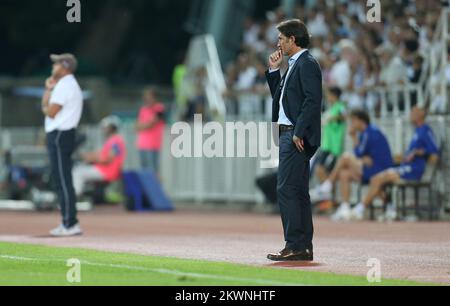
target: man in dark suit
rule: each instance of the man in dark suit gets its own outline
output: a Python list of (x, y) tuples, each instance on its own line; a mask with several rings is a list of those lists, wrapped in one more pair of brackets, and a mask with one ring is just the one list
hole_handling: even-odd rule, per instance
[[(299, 20), (289, 20), (278, 25), (279, 34), (278, 51), (271, 55), (269, 61), (270, 68), (266, 75), (273, 99), (273, 122), (278, 124), (280, 133), (280, 160), (277, 191), (279, 204), (281, 212), (286, 246), (284, 250), (276, 254), (269, 254), (268, 259), (274, 261), (313, 261), (313, 236), (314, 230), (312, 216), (312, 210), (309, 192), (309, 181), (310, 161), (321, 144), (322, 75), (320, 66), (307, 50), (310, 40), (310, 35), (304, 23)], [(280, 71), (284, 56), (289, 57), (289, 69), (282, 77)]]

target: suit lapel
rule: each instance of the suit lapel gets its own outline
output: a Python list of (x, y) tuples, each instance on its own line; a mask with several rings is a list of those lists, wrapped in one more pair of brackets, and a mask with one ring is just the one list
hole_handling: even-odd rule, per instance
[(307, 55), (308, 51), (305, 51), (297, 60), (291, 70), (289, 78), (285, 83), (286, 83), (285, 86), (287, 86), (292, 79), (292, 76), (296, 74), (295, 73), (297, 70), (300, 62), (303, 61), (304, 57)]
[(279, 101), (281, 97), (282, 89), (286, 79), (287, 72), (282, 76), (280, 84), (277, 89), (275, 97), (276, 102), (277, 101)]
[[(300, 56), (294, 65), (291, 69), (290, 75), (288, 80), (286, 80), (287, 73), (283, 76), (281, 81), (285, 88), (289, 83), (292, 79), (292, 76), (296, 74), (295, 73), (301, 61), (303, 61), (305, 56), (310, 52), (306, 51)], [(279, 108), (279, 102), (281, 98), (282, 90), (283, 89), (281, 85), (281, 83), (277, 90), (274, 100), (277, 104), (274, 110), (276, 112), (276, 116), (278, 116)], [(293, 120), (289, 118), (288, 109), (288, 108), (286, 104), (287, 95), (285, 90), (285, 94), (283, 97), (283, 101), (282, 101), (284, 109), (289, 120)]]
[[(289, 109), (289, 105), (287, 105), (287, 93), (286, 89), (289, 84), (294, 77), (301, 61), (303, 61), (308, 52), (309, 51), (305, 51), (297, 60), (291, 69), (291, 71), (288, 79), (284, 81), (285, 93), (283, 97), (283, 101), (282, 102), (285, 113), (289, 120), (294, 124), (296, 123), (292, 120), (295, 119), (290, 117)], [(281, 92), (282, 88), (280, 86), (279, 93), (279, 100), (281, 97)]]

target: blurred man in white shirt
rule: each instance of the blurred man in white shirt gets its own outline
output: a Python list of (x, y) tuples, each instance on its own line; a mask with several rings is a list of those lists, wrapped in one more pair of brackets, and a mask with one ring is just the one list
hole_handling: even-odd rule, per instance
[(75, 148), (75, 140), (76, 130), (79, 124), (81, 118), (83, 106), (83, 97), (81, 89), (74, 75), (77, 67), (77, 59), (71, 54), (63, 54), (61, 55), (51, 55), (51, 59), (53, 63), (52, 76), (46, 80), (46, 90), (42, 99), (42, 111), (45, 116), (45, 130), (47, 134), (47, 141), (52, 173), (52, 178), (59, 202), (62, 216), (62, 222), (60, 226), (50, 232), (51, 236), (62, 237), (81, 235), (82, 231), (77, 220), (76, 199), (72, 176), (72, 158)]

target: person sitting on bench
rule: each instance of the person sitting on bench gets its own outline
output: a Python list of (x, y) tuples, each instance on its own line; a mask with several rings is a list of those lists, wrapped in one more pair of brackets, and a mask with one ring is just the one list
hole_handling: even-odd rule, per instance
[(114, 116), (110, 116), (102, 120), (100, 125), (105, 136), (106, 141), (101, 151), (97, 152), (87, 153), (82, 154), (82, 158), (85, 164), (77, 165), (73, 171), (73, 178), (75, 190), (78, 197), (84, 194), (84, 191), (87, 183), (101, 182), (110, 183), (117, 181), (121, 178), (123, 164), (126, 158), (126, 148), (125, 141), (119, 133), (120, 119)]
[[(430, 156), (439, 155), (439, 149), (432, 128), (426, 122), (427, 115), (425, 109), (416, 106), (411, 113), (411, 122), (415, 129), (415, 134), (404, 157), (402, 164), (398, 167), (386, 170), (373, 178), (370, 185), (370, 190), (364, 200), (353, 209), (352, 214), (352, 218), (356, 220), (362, 220), (364, 217), (365, 209), (373, 202), (375, 198), (381, 194), (385, 185), (397, 183), (401, 180), (419, 182), (421, 181), (426, 169), (427, 162)], [(393, 221), (396, 217), (396, 208), (391, 204), (387, 205), (386, 217)]]
[(354, 110), (350, 116), (351, 121), (350, 132), (354, 145), (354, 154), (346, 153), (339, 159), (334, 170), (326, 181), (311, 192), (311, 198), (331, 199), (334, 186), (335, 183), (339, 182), (341, 189), (342, 203), (333, 217), (333, 221), (349, 221), (351, 217), (351, 205), (349, 204), (351, 193), (351, 183), (356, 182), (364, 184), (368, 184), (374, 176), (383, 171), (390, 168), (394, 165), (390, 147), (385, 135), (381, 132), (379, 128), (371, 123), (370, 117), (365, 111), (359, 110)]

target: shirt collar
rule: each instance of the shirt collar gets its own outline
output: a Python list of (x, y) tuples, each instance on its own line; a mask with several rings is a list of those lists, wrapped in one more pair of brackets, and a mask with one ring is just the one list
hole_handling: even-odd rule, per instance
[(366, 133), (372, 130), (376, 130), (377, 128), (375, 125), (371, 124), (369, 124), (364, 133)]
[(426, 124), (428, 123), (425, 123), (421, 125), (416, 127), (416, 130), (426, 129), (428, 125)]
[(289, 64), (290, 66), (296, 62), (300, 57), (303, 54), (307, 51), (308, 51), (308, 49), (304, 49), (298, 52), (289, 59)]
[(60, 81), (64, 80), (65, 79), (69, 79), (74, 77), (74, 75), (73, 74), (69, 74), (60, 79)]

